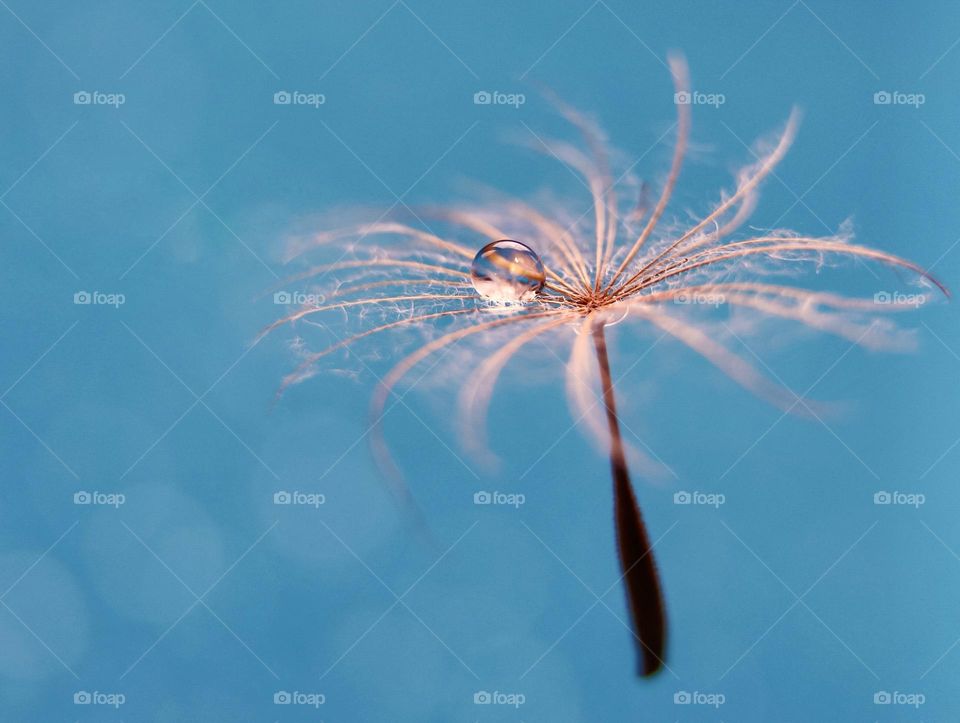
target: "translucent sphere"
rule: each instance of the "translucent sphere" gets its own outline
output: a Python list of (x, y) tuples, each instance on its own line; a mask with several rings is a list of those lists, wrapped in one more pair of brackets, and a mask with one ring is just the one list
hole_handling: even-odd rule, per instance
[(474, 257), (471, 267), (471, 277), (473, 286), (480, 295), (493, 301), (504, 303), (510, 303), (531, 301), (542, 288), (545, 281), (544, 267), (539, 256), (528, 246), (518, 241), (503, 239), (485, 245)]

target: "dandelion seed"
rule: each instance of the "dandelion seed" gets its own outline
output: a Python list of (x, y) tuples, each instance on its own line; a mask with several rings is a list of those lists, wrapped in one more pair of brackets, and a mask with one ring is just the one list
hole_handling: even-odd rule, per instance
[[(490, 209), (431, 209), (423, 214), (450, 227), (447, 235), (390, 220), (327, 231), (291, 242), (291, 258), (340, 244), (341, 259), (309, 268), (284, 282), (314, 280), (325, 303), (304, 306), (270, 325), (263, 333), (335, 310), (368, 327), (340, 335), (326, 347), (313, 353), (301, 351), (302, 363), (284, 379), (277, 394), (315, 374), (316, 365), (329, 354), (358, 347), (377, 335), (444, 329), (399, 360), (380, 382), (371, 402), (373, 450), (402, 500), (410, 500), (377, 426), (397, 385), (419, 365), (457, 346), (468, 355), (457, 358), (463, 442), (473, 451), (484, 449), (483, 419), (497, 380), (507, 363), (536, 338), (568, 347), (567, 393), (575, 415), (602, 445), (610, 460), (618, 554), (636, 643), (639, 674), (649, 677), (664, 665), (667, 631), (664, 598), (648, 535), (629, 476), (627, 457), (644, 461), (638, 450), (630, 450), (621, 436), (606, 336), (614, 322), (647, 323), (709, 360), (736, 382), (787, 411), (801, 413), (809, 407), (729, 348), (726, 340), (699, 317), (688, 299), (718, 299), (740, 313), (795, 322), (877, 350), (902, 347), (904, 333), (878, 315), (919, 307), (928, 294), (889, 298), (882, 302), (758, 279), (820, 269), (844, 258), (910, 272), (917, 281), (948, 296), (946, 288), (917, 264), (882, 251), (854, 244), (846, 224), (833, 236), (811, 238), (781, 228), (731, 241), (757, 205), (759, 186), (786, 154), (797, 132), (798, 114), (794, 111), (774, 144), (737, 175), (735, 189), (687, 230), (658, 232), (680, 174), (690, 128), (690, 104), (677, 104), (677, 134), (670, 169), (655, 204), (649, 205), (645, 183), (639, 204), (621, 217), (606, 141), (593, 122), (554, 98), (558, 110), (581, 135), (586, 151), (562, 142), (540, 141), (541, 150), (583, 175), (593, 206), (577, 219), (566, 209), (541, 210), (517, 199), (506, 199)], [(682, 57), (671, 56), (670, 63), (676, 94), (689, 93), (688, 71)], [(482, 248), (452, 238), (481, 237)], [(501, 302), (501, 313), (490, 317), (491, 301)]]

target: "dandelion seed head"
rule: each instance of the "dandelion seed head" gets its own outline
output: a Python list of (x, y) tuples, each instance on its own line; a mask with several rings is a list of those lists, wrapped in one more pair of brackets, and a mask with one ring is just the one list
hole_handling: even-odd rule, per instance
[[(654, 478), (657, 470), (673, 470), (648, 447), (632, 448), (622, 439), (606, 338), (645, 329), (659, 340), (670, 338), (708, 361), (732, 380), (785, 412), (818, 418), (830, 409), (815, 400), (801, 399), (761, 363), (745, 339), (782, 340), (786, 325), (832, 336), (874, 351), (903, 350), (916, 340), (889, 317), (928, 303), (933, 288), (947, 296), (947, 290), (921, 266), (889, 253), (854, 243), (852, 223), (844, 221), (834, 233), (816, 236), (781, 228), (752, 228), (746, 225), (759, 202), (761, 185), (784, 158), (796, 135), (800, 115), (794, 110), (776, 135), (755, 144), (726, 192), (703, 214), (670, 206), (690, 144), (691, 104), (676, 103), (675, 139), (668, 170), (642, 169), (658, 188), (637, 181), (632, 163), (617, 175), (625, 157), (613, 152), (595, 120), (550, 96), (576, 140), (547, 138), (528, 126), (527, 146), (578, 176), (587, 191), (587, 203), (542, 192), (529, 201), (504, 195), (450, 207), (405, 209), (403, 215), (375, 214), (372, 220), (324, 225), (322, 231), (297, 235), (286, 256), (312, 264), (283, 282), (282, 300), (309, 288), (313, 297), (270, 325), (263, 335), (287, 325), (310, 327), (290, 345), (299, 363), (282, 381), (278, 395), (324, 368), (342, 374), (351, 369), (378, 382), (371, 403), (369, 436), (375, 456), (402, 502), (412, 501), (378, 423), (412, 389), (455, 389), (461, 442), (475, 457), (489, 458), (485, 422), (497, 380), (548, 376), (552, 371), (562, 373), (573, 420), (609, 455), (615, 486), (618, 546), (643, 676), (655, 673), (663, 663), (665, 625), (657, 575), (630, 482), (626, 459)], [(911, 294), (875, 287), (884, 268), (925, 287), (923, 293)], [(676, 55), (668, 60), (677, 95), (690, 92), (686, 63)], [(852, 296), (846, 273), (866, 269), (872, 294)], [(538, 364), (524, 366), (522, 376), (503, 372), (524, 353), (536, 355)], [(436, 397), (446, 415), (449, 396)], [(308, 348), (306, 338), (322, 340), (322, 346)]]
[[(667, 172), (626, 162), (630, 157), (612, 150), (596, 121), (552, 97), (548, 98), (570, 125), (572, 139), (547, 137), (530, 128), (524, 144), (581, 179), (587, 198), (562, 198), (545, 189), (525, 200), (489, 190), (476, 193), (475, 201), (454, 206), (406, 209), (402, 215), (373, 214), (362, 220), (338, 212), (336, 221), (315, 232), (298, 231), (285, 256), (311, 264), (282, 283), (310, 289), (321, 302), (291, 310), (263, 332), (301, 323), (322, 331), (323, 346), (308, 351), (306, 341), (296, 344), (298, 364), (282, 382), (280, 392), (310, 377), (330, 354), (348, 359), (380, 381), (370, 412), (379, 419), (396, 386), (406, 380), (419, 386), (446, 379), (457, 389), (464, 445), (481, 455), (484, 451), (483, 420), (494, 387), (510, 360), (534, 344), (541, 360), (565, 362), (567, 394), (573, 413), (605, 448), (608, 440), (596, 401), (596, 370), (589, 348), (590, 329), (617, 324), (618, 334), (644, 328), (673, 339), (708, 360), (735, 381), (783, 409), (803, 413), (792, 394), (756, 367), (756, 360), (742, 354), (742, 341), (782, 329), (785, 322), (877, 350), (908, 349), (915, 339), (886, 316), (925, 304), (926, 294), (878, 302), (872, 293), (861, 297), (835, 291), (850, 286), (842, 273), (872, 270), (864, 280), (874, 292), (880, 267), (899, 272), (898, 282), (919, 283), (925, 291), (946, 289), (914, 262), (853, 242), (853, 223), (847, 219), (831, 234), (815, 236), (781, 228), (749, 227), (748, 222), (759, 201), (761, 187), (787, 153), (797, 133), (799, 114), (794, 110), (778, 132), (753, 144), (731, 183), (704, 214), (669, 206), (690, 144), (691, 105), (677, 103), (673, 152)], [(676, 92), (689, 91), (688, 73), (682, 58), (670, 57)], [(396, 364), (383, 373), (379, 357), (387, 357)], [(391, 343), (377, 347), (373, 342), (385, 336)], [(652, 187), (638, 178), (660, 179)]]

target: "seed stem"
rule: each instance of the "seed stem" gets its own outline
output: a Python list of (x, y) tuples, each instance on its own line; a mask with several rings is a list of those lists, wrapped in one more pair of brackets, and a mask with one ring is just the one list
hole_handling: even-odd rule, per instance
[(666, 636), (665, 611), (659, 578), (645, 525), (631, 484), (617, 415), (614, 389), (610, 369), (603, 321), (599, 321), (592, 329), (600, 372), (604, 403), (610, 436), (610, 462), (614, 488), (614, 514), (619, 558), (629, 606), (638, 656), (638, 674), (645, 677), (655, 674), (662, 668)]

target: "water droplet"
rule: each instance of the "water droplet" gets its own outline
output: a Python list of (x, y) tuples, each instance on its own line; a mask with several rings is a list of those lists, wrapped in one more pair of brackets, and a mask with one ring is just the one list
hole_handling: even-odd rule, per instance
[(530, 302), (542, 288), (545, 281), (545, 271), (540, 257), (528, 246), (518, 241), (503, 239), (485, 245), (474, 257), (471, 267), (471, 277), (473, 285), (478, 293), (488, 299), (502, 303)]

